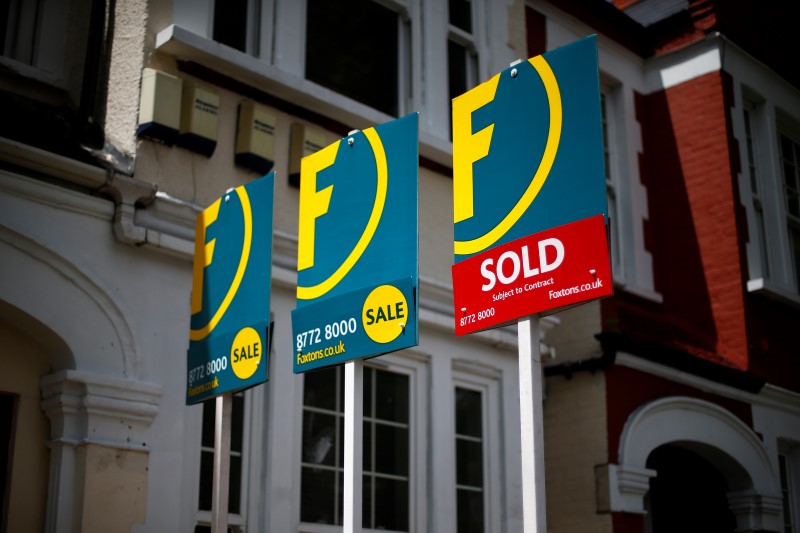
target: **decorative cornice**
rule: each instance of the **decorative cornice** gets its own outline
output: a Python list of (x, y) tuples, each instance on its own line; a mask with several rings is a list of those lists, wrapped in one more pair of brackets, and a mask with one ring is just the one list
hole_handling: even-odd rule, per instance
[(162, 386), (135, 380), (115, 377), (74, 370), (65, 370), (43, 377), (40, 382), (42, 393), (42, 407), (51, 422), (51, 440), (57, 443), (68, 444), (97, 444), (125, 449), (147, 450), (145, 433), (157, 414), (162, 390)]

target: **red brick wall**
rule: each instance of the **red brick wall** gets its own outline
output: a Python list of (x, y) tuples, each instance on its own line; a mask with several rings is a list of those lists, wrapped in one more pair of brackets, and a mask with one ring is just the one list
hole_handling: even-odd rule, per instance
[(640, 173), (648, 194), (649, 219), (645, 225), (645, 246), (652, 253), (655, 289), (663, 296), (663, 304), (654, 304), (620, 293), (604, 306), (606, 331), (617, 331), (629, 337), (658, 344), (741, 370), (747, 370), (748, 362), (741, 255), (736, 220), (735, 180), (731, 164), (723, 81), (721, 73), (711, 73), (667, 90), (637, 98), (637, 117), (642, 127), (643, 152), (640, 156)]
[(546, 52), (546, 17), (540, 13), (526, 6), (525, 10), (525, 14), (527, 49), (528, 58), (537, 56)]

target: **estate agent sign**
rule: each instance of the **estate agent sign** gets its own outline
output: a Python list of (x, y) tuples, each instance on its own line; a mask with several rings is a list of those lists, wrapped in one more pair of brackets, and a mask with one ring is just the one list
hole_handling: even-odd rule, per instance
[(552, 313), (561, 308), (613, 294), (607, 237), (604, 157), (595, 35), (515, 65), (453, 100), (454, 243), (455, 263), (452, 268), (454, 292), (455, 330), (458, 335), (506, 324), (524, 316)]
[(292, 312), (295, 373), (386, 353), (418, 344), (418, 117), (416, 113), (381, 125), (355, 132), (311, 155), (304, 157), (301, 164), (298, 248), (297, 308)]
[(197, 221), (192, 286), (190, 344), (188, 352), (186, 403), (193, 404), (226, 392), (248, 388), (266, 381), (268, 364), (268, 331), (269, 325), (274, 172), (262, 178), (231, 190), (198, 215)]

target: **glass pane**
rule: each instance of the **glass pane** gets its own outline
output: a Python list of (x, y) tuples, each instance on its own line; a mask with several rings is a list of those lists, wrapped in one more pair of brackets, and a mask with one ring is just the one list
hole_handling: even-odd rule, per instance
[(375, 382), (376, 392), (376, 397), (375, 416), (377, 419), (397, 422), (402, 423), (408, 423), (409, 405), (409, 380), (408, 376), (384, 371), (376, 370)]
[(310, 80), (393, 116), (398, 114), (398, 30), (399, 26), (398, 15), (389, 9), (370, 0), (351, 0), (347, 2), (333, 2), (329, 0), (308, 0), (307, 6), (306, 49), (306, 77)]
[[(800, 286), (800, 229), (796, 228), (790, 228), (790, 234), (792, 254), (794, 263), (795, 281), (796, 286)], [(800, 292), (800, 287), (797, 291)]]
[(792, 140), (785, 135), (780, 135), (780, 144), (781, 154), (784, 159), (791, 161), (792, 159)]
[(214, 448), (215, 417), (216, 405), (216, 400), (213, 398), (202, 402), (203, 410), (202, 422), (201, 447)]
[(232, 398), (231, 431), (231, 442), (230, 440), (231, 451), (241, 453), (243, 449), (243, 441), (244, 409), (244, 398), (242, 394), (235, 394)]
[(457, 533), (483, 533), (484, 529), (483, 498), (483, 493), (480, 491), (473, 491), (461, 489), (457, 491)]
[(790, 215), (796, 217), (800, 217), (800, 195), (797, 190), (786, 187), (786, 193), (787, 209)]
[(483, 467), (482, 462), (482, 446), (480, 442), (469, 441), (462, 439), (457, 439), (456, 446), (457, 484), (462, 485), (481, 488), (482, 486)]
[(200, 479), (199, 488), (198, 509), (210, 511), (212, 503), (213, 479), (213, 462), (214, 456), (213, 452), (201, 452)]
[(375, 435), (376, 444), (374, 452), (375, 456), (375, 471), (380, 473), (391, 474), (401, 476), (407, 476), (409, 471), (409, 460), (408, 429), (389, 426), (381, 424), (375, 424)]
[(337, 416), (306, 411), (303, 417), (303, 462), (317, 464), (334, 465), (336, 450), (336, 430)]
[(449, 0), (449, 23), (469, 33), (472, 31), (471, 20), (471, 2), (468, 0)]
[(304, 374), (304, 396), (303, 403), (305, 406), (314, 407), (335, 411), (337, 407), (336, 398), (336, 367), (329, 367), (324, 369), (308, 372)]
[(374, 478), (374, 522), (369, 527), (376, 529), (383, 529), (401, 531), (408, 531), (409, 524), (408, 519), (409, 500), (408, 495), (408, 483), (405, 481)]
[(372, 417), (372, 388), (375, 373), (374, 369), (365, 368), (363, 372), (363, 417)]
[(325, 470), (303, 467), (301, 483), (302, 490), (301, 499), (301, 521), (305, 522), (327, 524), (335, 524), (334, 509), (334, 489), (336, 481), (334, 472)]
[(465, 435), (479, 438), (482, 437), (482, 410), (481, 393), (478, 391), (456, 388), (456, 433), (460, 435)]
[(464, 47), (452, 41), (448, 41), (448, 62), (449, 96), (451, 100), (467, 91), (467, 71), (466, 62), (467, 52)]
[(362, 502), (362, 524), (364, 527), (371, 528), (373, 521), (373, 512), (372, 505), (373, 497), (372, 477), (365, 475), (362, 480), (362, 491), (363, 495)]
[(228, 512), (238, 514), (240, 513), (242, 475), (242, 458), (238, 456), (233, 456), (230, 458), (229, 489), (229, 493)]
[(363, 470), (367, 472), (372, 471), (372, 459), (373, 451), (372, 432), (373, 424), (369, 422), (364, 422), (363, 427)]
[(213, 39), (218, 42), (222, 43), (241, 51), (246, 51), (247, 21), (247, 8), (248, 0), (216, 0), (214, 10), (214, 16)]

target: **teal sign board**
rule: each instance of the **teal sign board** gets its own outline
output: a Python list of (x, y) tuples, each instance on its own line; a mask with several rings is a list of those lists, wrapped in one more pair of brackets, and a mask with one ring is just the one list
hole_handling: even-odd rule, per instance
[(613, 294), (613, 287), (606, 228), (607, 207), (596, 37), (592, 36), (514, 65), (453, 100), (454, 208), (454, 243), (455, 263), (452, 268), (456, 335), (460, 335), (507, 324), (525, 316), (540, 315)]
[(499, 245), (558, 226), (606, 213), (604, 161), (596, 37), (592, 36), (514, 65), (453, 100), (454, 248), (456, 263)]
[(414, 113), (394, 121), (354, 133), (302, 159), (300, 185), (297, 307), (292, 313), (294, 372), (298, 373), (355, 359), (370, 357), (418, 345), (418, 115)]
[(197, 216), (191, 305), (190, 342), (188, 353), (186, 403), (193, 404), (226, 392), (248, 388), (266, 381), (268, 364), (272, 230), (274, 183), (274, 173), (231, 190)]

